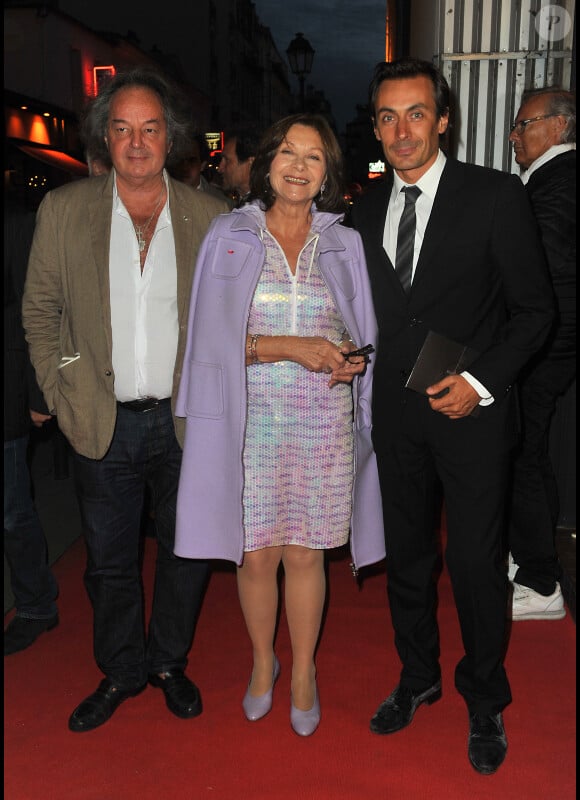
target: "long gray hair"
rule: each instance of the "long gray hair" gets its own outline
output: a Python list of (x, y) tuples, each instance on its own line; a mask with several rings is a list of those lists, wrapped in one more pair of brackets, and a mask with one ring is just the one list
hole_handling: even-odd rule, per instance
[(111, 160), (105, 140), (107, 132), (111, 104), (114, 97), (120, 90), (133, 87), (141, 87), (151, 90), (158, 96), (162, 106), (167, 130), (168, 141), (172, 146), (167, 158), (168, 167), (179, 161), (188, 153), (194, 133), (191, 106), (181, 89), (155, 68), (140, 66), (127, 71), (117, 73), (101, 90), (85, 109), (81, 119), (80, 134), (86, 151), (94, 158), (98, 158), (111, 167)]

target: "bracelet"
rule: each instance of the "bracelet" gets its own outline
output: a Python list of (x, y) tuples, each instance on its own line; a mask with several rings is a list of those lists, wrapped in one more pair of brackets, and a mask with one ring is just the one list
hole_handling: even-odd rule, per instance
[(261, 334), (252, 334), (250, 339), (249, 352), (250, 363), (255, 364), (259, 363), (259, 360), (256, 349), (258, 339), (261, 338)]

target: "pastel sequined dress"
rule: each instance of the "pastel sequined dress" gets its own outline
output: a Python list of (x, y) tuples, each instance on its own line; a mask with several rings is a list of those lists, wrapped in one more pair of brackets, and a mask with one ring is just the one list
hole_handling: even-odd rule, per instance
[[(328, 374), (311, 372), (294, 361), (273, 362), (247, 366), (247, 420), (243, 454), (244, 476), (243, 506), (244, 518), (244, 551), (254, 551), (265, 547), (292, 544), (317, 549), (335, 548), (348, 542), (351, 513), (354, 462), (353, 449), (353, 406), (351, 385), (340, 384), (328, 389)], [(345, 338), (345, 326), (316, 263), (316, 245), (318, 238), (314, 225), (306, 244), (300, 253), (296, 275), (292, 275), (281, 247), (267, 230), (263, 230), (265, 261), (250, 310), (248, 332), (266, 335), (322, 336), (338, 344)]]

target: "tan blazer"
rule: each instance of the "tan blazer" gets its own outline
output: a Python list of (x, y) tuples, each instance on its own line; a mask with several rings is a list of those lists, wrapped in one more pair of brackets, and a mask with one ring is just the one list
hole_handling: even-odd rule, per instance
[[(110, 446), (116, 422), (116, 401), (114, 389), (109, 273), (109, 249), (113, 194), (113, 170), (109, 175), (76, 181), (49, 192), (40, 204), (29, 261), (23, 301), (23, 323), (33, 365), (50, 413), (57, 415), (59, 427), (76, 452), (89, 458), (102, 459)], [(169, 178), (169, 203), (175, 240), (179, 334), (172, 393), (175, 399), (181, 374), (192, 280), (198, 250), (211, 220), (220, 213), (229, 211), (226, 203)], [(178, 440), (182, 443), (184, 420), (175, 419)]]

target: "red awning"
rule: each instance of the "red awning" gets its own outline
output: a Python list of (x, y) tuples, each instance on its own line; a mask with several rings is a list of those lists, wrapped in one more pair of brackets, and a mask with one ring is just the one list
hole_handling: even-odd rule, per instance
[(56, 150), (18, 144), (19, 149), (27, 154), (49, 165), (65, 171), (75, 176), (87, 177), (89, 173), (87, 164), (76, 159), (62, 152)]

